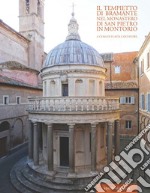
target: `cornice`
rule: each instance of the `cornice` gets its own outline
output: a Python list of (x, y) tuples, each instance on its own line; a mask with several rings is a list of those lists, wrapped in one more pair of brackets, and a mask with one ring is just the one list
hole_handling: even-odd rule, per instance
[(105, 85), (105, 89), (109, 89), (107, 90), (112, 89), (129, 89), (138, 88), (138, 86), (137, 82), (133, 81), (128, 82), (130, 81), (116, 81), (118, 82), (113, 82), (109, 83), (111, 82), (106, 82)]
[(80, 73), (89, 74), (94, 74), (106, 76), (105, 72), (101, 71), (93, 70), (79, 69), (70, 69), (68, 70), (55, 70), (46, 72), (42, 72), (41, 75), (42, 78), (49, 75), (65, 75), (69, 73), (78, 73), (76, 74)]

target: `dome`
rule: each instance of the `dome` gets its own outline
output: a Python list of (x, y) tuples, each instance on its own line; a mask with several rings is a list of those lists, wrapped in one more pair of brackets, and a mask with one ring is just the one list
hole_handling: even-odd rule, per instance
[(100, 55), (94, 48), (87, 44), (81, 41), (78, 32), (78, 25), (76, 20), (74, 17), (74, 13), (72, 13), (72, 17), (69, 24), (68, 25), (68, 32), (69, 32), (65, 42), (62, 43), (58, 45), (53, 49), (49, 52), (44, 63), (44, 68), (47, 67), (55, 66), (59, 65), (78, 64), (82, 65), (83, 64), (88, 65), (92, 65), (97, 66), (104, 67), (104, 63), (102, 58)]
[(48, 67), (56, 65), (76, 64), (81, 64), (94, 65), (103, 67), (103, 61), (100, 55), (95, 49), (79, 40), (66, 40), (65, 42), (57, 46), (49, 52), (49, 53), (46, 58), (44, 65), (44, 67)]

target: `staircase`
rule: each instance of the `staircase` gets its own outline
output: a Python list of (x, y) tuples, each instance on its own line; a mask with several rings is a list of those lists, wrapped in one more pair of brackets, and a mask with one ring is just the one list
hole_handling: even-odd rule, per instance
[(47, 174), (43, 174), (33, 169), (29, 166), (27, 162), (27, 158), (22, 158), (12, 169), (10, 175), (11, 182), (18, 192), (23, 193), (85, 193), (84, 189), (89, 182), (93, 179), (93, 176), (83, 177), (67, 177), (67, 173), (55, 173), (55, 174), (51, 176)]

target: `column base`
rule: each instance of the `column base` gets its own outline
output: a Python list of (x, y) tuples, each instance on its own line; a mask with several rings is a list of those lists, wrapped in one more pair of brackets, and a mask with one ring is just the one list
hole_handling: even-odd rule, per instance
[(67, 177), (70, 178), (76, 178), (76, 173), (68, 173)]
[(54, 171), (49, 171), (48, 169), (48, 174), (51, 176), (53, 176), (57, 173)]
[(99, 173), (96, 171), (90, 171), (90, 174), (93, 175), (97, 175)]

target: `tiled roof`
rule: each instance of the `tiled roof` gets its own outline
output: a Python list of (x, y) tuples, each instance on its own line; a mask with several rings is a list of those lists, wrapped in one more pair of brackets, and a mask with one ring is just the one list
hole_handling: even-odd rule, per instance
[(104, 61), (105, 62), (109, 62), (113, 61), (113, 53), (104, 53), (100, 54), (102, 58)]
[(8, 61), (0, 63), (0, 69), (6, 68), (14, 70), (17, 69), (15, 70), (28, 71), (33, 71), (37, 73), (39, 73), (39, 71), (31, 68), (20, 63), (16, 61)]
[(4, 22), (2, 22), (4, 21), (0, 19), (0, 24), (8, 30), (10, 31), (17, 36), (17, 37), (22, 39), (27, 42), (30, 42), (30, 40), (25, 37), (15, 30), (8, 25)]
[(0, 84), (10, 85), (17, 86), (26, 87), (34, 89), (41, 89), (41, 87), (35, 86), (28, 84), (25, 83), (11, 78), (4, 76), (0, 75)]

